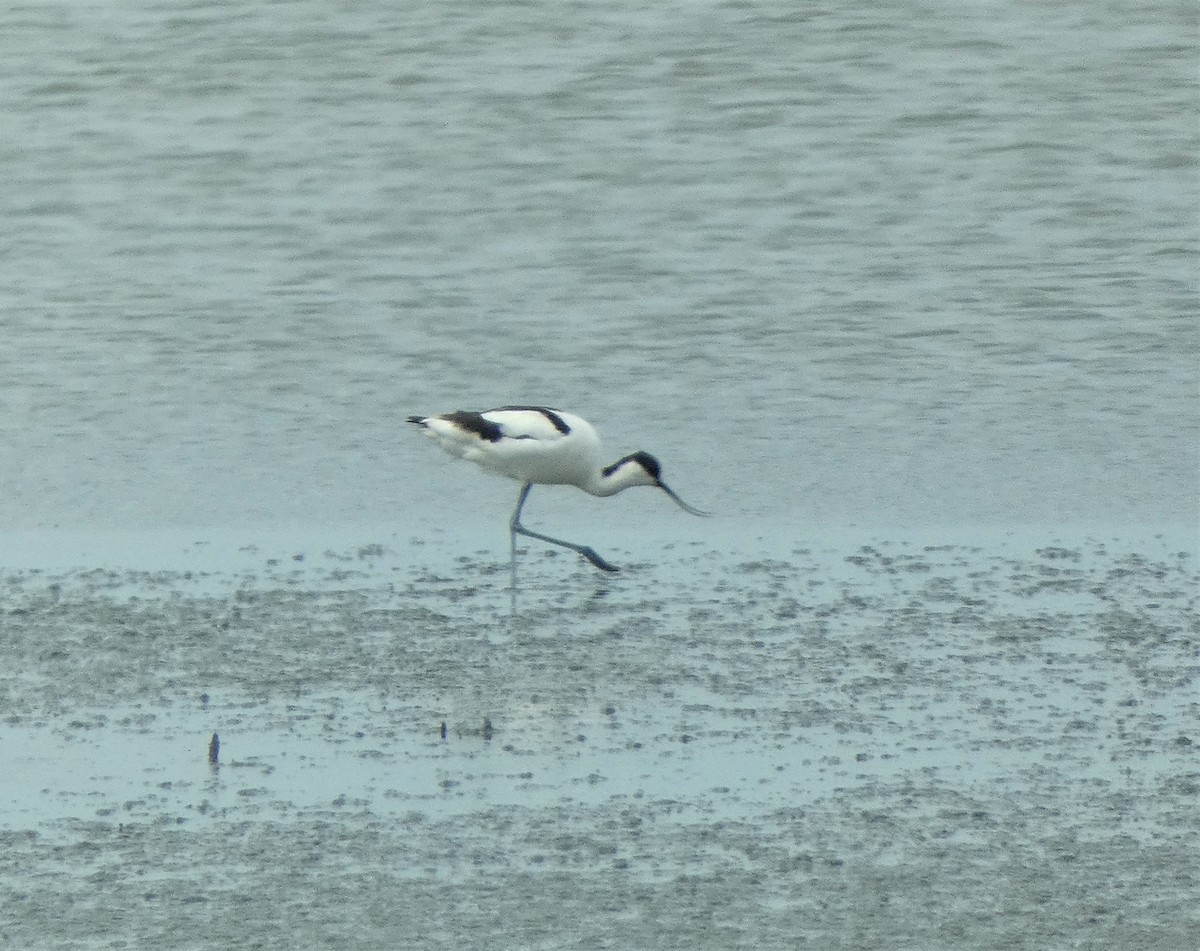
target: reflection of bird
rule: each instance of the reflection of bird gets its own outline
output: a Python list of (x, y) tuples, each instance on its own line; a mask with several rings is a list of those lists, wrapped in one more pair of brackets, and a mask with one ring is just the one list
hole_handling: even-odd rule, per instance
[(510, 521), (510, 538), (514, 572), (517, 534), (574, 550), (600, 569), (611, 572), (619, 570), (599, 556), (592, 548), (530, 531), (520, 524), (520, 514), (533, 484), (571, 484), (595, 496), (609, 496), (636, 485), (660, 488), (688, 513), (702, 517), (708, 514), (686, 504), (662, 481), (659, 461), (646, 452), (636, 452), (603, 466), (599, 437), (593, 427), (581, 417), (545, 407), (511, 406), (480, 412), (461, 411), (430, 416), (410, 416), (408, 421), (419, 426), (447, 452), (522, 483), (520, 495)]

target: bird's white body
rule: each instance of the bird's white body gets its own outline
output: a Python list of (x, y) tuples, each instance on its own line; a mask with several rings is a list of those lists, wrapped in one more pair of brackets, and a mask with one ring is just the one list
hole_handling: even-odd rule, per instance
[(533, 484), (573, 485), (595, 496), (609, 496), (634, 486), (653, 486), (663, 490), (684, 510), (697, 515), (706, 515), (683, 502), (661, 479), (661, 464), (646, 452), (634, 452), (607, 466), (602, 462), (600, 438), (594, 428), (580, 416), (547, 407), (512, 406), (479, 412), (464, 411), (408, 418), (448, 453), (522, 483), (523, 488), (509, 525), (513, 543), (515, 577), (515, 535), (520, 534), (573, 549), (604, 570), (616, 571), (590, 548), (533, 532), (520, 525), (520, 512)]
[(573, 485), (596, 495), (607, 495), (619, 490), (609, 488), (600, 477), (602, 466), (600, 439), (594, 428), (580, 416), (555, 410), (554, 414), (568, 430), (565, 434), (544, 412), (528, 409), (497, 409), (478, 414), (481, 419), (498, 427), (500, 434), (498, 439), (487, 439), (478, 431), (465, 426), (459, 413), (426, 418), (424, 431), (449, 453), (474, 463), (485, 469), (524, 483)]

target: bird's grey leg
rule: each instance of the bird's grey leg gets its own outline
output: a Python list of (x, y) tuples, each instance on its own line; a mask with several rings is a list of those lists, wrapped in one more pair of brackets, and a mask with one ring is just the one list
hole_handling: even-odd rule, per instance
[(570, 549), (584, 557), (599, 569), (609, 572), (620, 571), (617, 567), (607, 562), (590, 547), (555, 538), (529, 530), (520, 524), (520, 513), (533, 485), (527, 483), (522, 489), (517, 505), (510, 520), (510, 543), (512, 562), (513, 583), (515, 588), (516, 536), (518, 534)]
[(532, 485), (526, 482), (521, 491), (518, 502), (510, 519), (510, 560), (512, 589), (515, 597), (516, 585), (516, 534), (521, 527), (519, 521), (521, 511), (531, 489)]

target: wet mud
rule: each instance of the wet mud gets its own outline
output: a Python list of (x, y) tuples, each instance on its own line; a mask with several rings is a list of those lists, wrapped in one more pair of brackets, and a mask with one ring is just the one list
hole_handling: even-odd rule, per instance
[(485, 554), (423, 566), (385, 544), (279, 558), (249, 554), (250, 570), (6, 569), (0, 577), (0, 745), (6, 765), (0, 784), (0, 944), (24, 948), (416, 948), (1189, 948), (1200, 928), (1200, 705), (1195, 552), (1093, 539), (1066, 544), (983, 546), (902, 542), (798, 547), (780, 557), (748, 559), (692, 549), (609, 580), (557, 552), (526, 554), (514, 606), (506, 567)]

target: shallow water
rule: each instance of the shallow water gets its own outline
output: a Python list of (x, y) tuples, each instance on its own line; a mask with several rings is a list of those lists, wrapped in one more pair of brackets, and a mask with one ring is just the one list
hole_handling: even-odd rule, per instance
[[(356, 5), (132, 2), (36, 3), (12, 9), (0, 34), (0, 215), (0, 605), (0, 944), (23, 948), (1074, 948), (1190, 948), (1197, 922), (1197, 525), (1200, 520), (1200, 357), (1195, 270), (1199, 194), (1195, 15), (1178, 2), (774, 7), (744, 3)], [(593, 419), (616, 457), (640, 447), (659, 455), (671, 486), (717, 518), (693, 520), (646, 490), (607, 499), (538, 488), (525, 511), (528, 525), (591, 544), (624, 569), (607, 579), (568, 553), (524, 548), (513, 598), (505, 523), (517, 489), (448, 460), (398, 421), (410, 414), (512, 403), (553, 403)]]
[(409, 414), (530, 402), (561, 406), (593, 419), (616, 457), (642, 446), (662, 456), (677, 490), (724, 512), (838, 525), (852, 518), (890, 524), (1197, 519), (1199, 357), (1195, 268), (1199, 197), (1195, 18), (1178, 2), (980, 6), (905, 1), (885, 8), (772, 10), (739, 3), (530, 5), (520, 2), (332, 9), (325, 3), (38, 3), (12, 19), (0, 40), (0, 105), (9, 133), (0, 153), (8, 238), (0, 237), (1, 379), (0, 529), (368, 522), (428, 532), (437, 523), (495, 515), (516, 493), (446, 466), (398, 422)]

